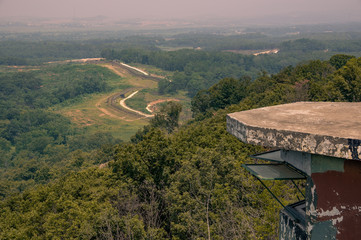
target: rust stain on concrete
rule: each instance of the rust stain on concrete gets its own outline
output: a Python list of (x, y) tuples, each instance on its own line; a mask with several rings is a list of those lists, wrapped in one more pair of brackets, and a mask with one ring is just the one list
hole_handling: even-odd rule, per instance
[(361, 162), (357, 161), (344, 161), (344, 172), (333, 171), (329, 171), (322, 173), (313, 173), (311, 177), (316, 187), (317, 197), (317, 205), (316, 209), (317, 221), (332, 221), (332, 223), (337, 229), (337, 239), (342, 240), (357, 239), (361, 239), (361, 196), (360, 192), (361, 186)]

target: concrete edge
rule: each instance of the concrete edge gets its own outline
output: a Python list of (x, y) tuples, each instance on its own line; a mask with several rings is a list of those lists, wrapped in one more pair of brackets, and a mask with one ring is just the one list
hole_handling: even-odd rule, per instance
[(283, 149), (329, 156), (354, 160), (361, 160), (361, 140), (340, 138), (331, 136), (317, 135), (306, 133), (291, 131), (280, 130), (250, 126), (240, 122), (228, 114), (226, 118), (227, 124), (227, 131), (243, 142), (255, 145), (260, 145), (266, 147), (274, 147)]

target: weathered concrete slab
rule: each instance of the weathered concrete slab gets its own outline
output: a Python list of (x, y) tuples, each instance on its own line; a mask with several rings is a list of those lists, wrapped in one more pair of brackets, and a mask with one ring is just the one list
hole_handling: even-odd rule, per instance
[(353, 103), (315, 102), (297, 102), (299, 103), (286, 104), (233, 113), (227, 115), (227, 131), (246, 143), (261, 145), (267, 147), (277, 147), (283, 149), (304, 152), (348, 159), (361, 160), (361, 102)]

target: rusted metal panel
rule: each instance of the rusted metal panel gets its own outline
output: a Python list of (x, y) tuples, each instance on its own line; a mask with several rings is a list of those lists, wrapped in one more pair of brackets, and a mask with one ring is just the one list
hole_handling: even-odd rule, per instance
[[(281, 149), (281, 152), (273, 152), (269, 158), (277, 161), (281, 159), (299, 170), (307, 174), (306, 201), (306, 223), (305, 228), (308, 239), (333, 239), (344, 240), (361, 239), (361, 118), (361, 102), (355, 103), (343, 103), (301, 102), (289, 104), (256, 109), (231, 114), (227, 114), (227, 131), (246, 143)], [(288, 225), (289, 221), (281, 218), (282, 227), (284, 239), (294, 239), (294, 226)], [(259, 176), (267, 179), (265, 171), (261, 171)]]
[[(329, 228), (336, 228), (336, 239), (340, 240), (361, 239), (361, 165), (361, 161), (344, 161), (343, 171), (337, 171), (333, 170), (329, 171), (312, 173), (313, 186), (311, 187), (310, 198), (314, 200), (310, 205), (311, 220), (313, 219), (311, 235), (314, 236), (316, 229), (318, 234), (324, 230), (324, 234), (330, 234)], [(323, 222), (325, 225), (327, 221), (329, 227), (328, 228), (324, 226), (320, 228), (316, 226)], [(312, 211), (312, 203), (314, 207), (314, 211)]]

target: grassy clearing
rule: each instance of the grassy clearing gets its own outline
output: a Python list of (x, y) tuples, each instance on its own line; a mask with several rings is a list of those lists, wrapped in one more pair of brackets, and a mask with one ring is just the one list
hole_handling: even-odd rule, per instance
[(140, 91), (139, 91), (136, 95), (126, 101), (126, 105), (133, 109), (140, 111), (147, 114), (151, 114), (150, 112), (146, 110), (147, 105), (146, 96), (148, 94), (149, 90), (148, 89), (144, 89)]
[[(134, 109), (141, 111), (145, 113), (148, 113), (145, 108), (150, 103), (154, 101), (161, 100), (165, 100), (165, 101), (174, 99), (178, 100), (178, 102), (182, 104), (182, 111), (180, 117), (180, 124), (185, 123), (192, 118), (191, 105), (191, 99), (187, 96), (187, 92), (185, 91), (179, 91), (178, 93), (174, 94), (158, 95), (156, 91), (153, 91), (153, 89), (149, 89), (141, 92), (142, 93), (138, 96), (139, 100), (134, 99), (130, 99), (126, 102), (128, 106), (131, 106), (134, 100), (139, 103), (135, 103), (132, 106), (132, 109), (134, 105)], [(160, 109), (160, 106), (166, 102), (162, 102), (158, 104), (155, 112)], [(137, 95), (133, 97), (135, 98)]]
[[(122, 139), (124, 141), (128, 141), (133, 134), (141, 127), (147, 124), (147, 120), (143, 119), (135, 120), (138, 118), (131, 118), (125, 113), (120, 113), (117, 111), (112, 111), (112, 109), (106, 108), (106, 100), (110, 94), (106, 94), (96, 94), (89, 96), (82, 101), (62, 108), (57, 111), (57, 112), (70, 118), (73, 123), (78, 127), (83, 128), (90, 134), (97, 132), (110, 132), (114, 137)], [(108, 114), (102, 112), (102, 109), (107, 111)]]
[(146, 119), (142, 119), (129, 113), (120, 111), (111, 107), (106, 103), (109, 97), (121, 91), (132, 87), (135, 85), (143, 85), (150, 86), (155, 85), (141, 79), (139, 80), (126, 74), (120, 76), (113, 71), (101, 65), (87, 64), (62, 64), (47, 69), (41, 73), (41, 77), (49, 84), (55, 81), (60, 81), (64, 78), (76, 78), (78, 74), (96, 74), (102, 76), (109, 87), (108, 91), (105, 93), (91, 94), (72, 99), (52, 107), (53, 110), (69, 118), (74, 124), (78, 128), (87, 134), (92, 134), (98, 132), (110, 132), (114, 137), (119, 138), (124, 141), (129, 141), (130, 137), (134, 135), (137, 130), (148, 123)]
[(6, 66), (0, 65), (0, 74), (10, 74), (15, 73), (28, 72), (32, 72), (37, 73), (42, 71), (42, 70), (46, 68), (43, 66)]
[[(180, 117), (180, 121), (181, 123), (185, 123), (186, 122), (192, 118), (191, 105), (191, 99), (187, 96), (185, 91), (181, 91), (175, 94), (170, 95), (172, 94), (160, 95), (158, 94), (156, 89), (144, 89), (137, 94), (132, 98), (127, 100), (126, 102), (127, 106), (128, 106), (139, 111), (149, 114), (149, 113), (146, 109), (147, 105), (152, 102), (154, 101), (161, 100), (165, 100), (175, 99), (180, 101), (178, 102), (182, 104), (182, 109), (183, 109)], [(160, 102), (162, 103), (157, 104), (157, 109), (159, 109), (162, 104), (166, 104), (164, 102)]]
[[(145, 107), (151, 102), (159, 100), (176, 99), (183, 105), (183, 111), (180, 119), (182, 123), (191, 118), (190, 105), (190, 101), (185, 92), (180, 92), (174, 95), (159, 95), (157, 91), (157, 81), (132, 74), (123, 67), (115, 63), (84, 64), (74, 63), (55, 63), (38, 66), (32, 66), (16, 67), (0, 66), (0, 74), (8, 72), (34, 71), (35, 75), (43, 80), (44, 88), (52, 89), (52, 85), (60, 85), (72, 79), (82, 79), (88, 77), (94, 77), (103, 79), (108, 86), (105, 92), (81, 95), (52, 106), (50, 110), (61, 114), (69, 118), (74, 125), (82, 134), (89, 135), (99, 132), (109, 132), (115, 137), (125, 141), (129, 141), (130, 137), (134, 135), (138, 129), (149, 123), (149, 119), (145, 118), (133, 113), (109, 104), (109, 98), (122, 92), (127, 92), (122, 96), (119, 95), (118, 101), (138, 89), (142, 89), (139, 93), (132, 98), (127, 100), (126, 104), (133, 109), (149, 114)], [(167, 77), (171, 76), (172, 72), (166, 72), (151, 66), (137, 65), (133, 65), (145, 71), (158, 76)]]
[(194, 49), (194, 47), (188, 46), (173, 47), (167, 46), (156, 46), (159, 48), (164, 51), (175, 51), (185, 49)]
[[(143, 89), (131, 99), (127, 100), (126, 104), (133, 109), (150, 114), (146, 109), (148, 102), (164, 98), (169, 98), (169, 96), (159, 96), (157, 92), (157, 82), (149, 79), (133, 75), (123, 67), (118, 64), (112, 63), (107, 63), (96, 66), (89, 64), (89, 66), (96, 67), (100, 71), (110, 72), (115, 75), (107, 75), (107, 82), (112, 90), (106, 93), (89, 95), (76, 102), (58, 108), (57, 111), (63, 115), (67, 116), (79, 127), (83, 128), (87, 133), (91, 134), (98, 131), (109, 132), (115, 137), (122, 139), (124, 141), (128, 141), (135, 133), (138, 129), (147, 124), (149, 119), (143, 118), (131, 113), (109, 105), (109, 97), (119, 92), (130, 88), (139, 89)], [(164, 76), (167, 73), (161, 73), (159, 69), (152, 68), (152, 71)], [(126, 97), (134, 91), (130, 91), (123, 95)], [(141, 68), (149, 71), (149, 69), (142, 66)]]
[(162, 77), (167, 78), (171, 77), (173, 74), (173, 72), (160, 69), (156, 67), (150, 65), (146, 65), (137, 63), (135, 63), (131, 65), (133, 66), (143, 70), (144, 71), (148, 73), (152, 76), (158, 76)]
[(122, 84), (121, 78), (116, 74), (100, 66), (91, 64), (78, 64), (70, 63), (60, 64), (57, 63), (53, 64), (46, 65), (42, 68), (40, 74), (39, 72), (39, 77), (42, 78), (45, 83), (49, 83), (60, 82), (66, 79), (73, 79), (94, 76), (96, 76), (102, 79), (112, 88), (116, 88), (120, 84)]
[[(114, 63), (110, 63), (106, 64), (99, 64), (102, 66), (109, 69), (111, 71), (119, 76), (121, 76), (124, 81), (125, 84), (128, 84), (134, 87), (145, 88), (157, 88), (158, 84), (156, 81), (144, 78), (137, 76), (135, 76), (127, 71), (126, 68), (118, 64)], [(135, 65), (133, 66), (137, 66), (139, 65)], [(143, 67), (140, 68), (144, 69)]]

